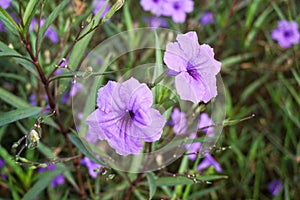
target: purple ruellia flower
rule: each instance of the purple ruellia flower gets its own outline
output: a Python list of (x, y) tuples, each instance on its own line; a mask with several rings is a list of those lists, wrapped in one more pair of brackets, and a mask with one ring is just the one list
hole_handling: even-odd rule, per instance
[(201, 17), (200, 22), (203, 26), (204, 25), (215, 23), (215, 19), (213, 13), (211, 12), (205, 12)]
[(5, 163), (0, 157), (0, 168), (4, 166), (5, 164)]
[[(213, 124), (213, 122), (210, 117), (209, 117), (207, 113), (201, 113), (199, 117), (199, 120), (197, 126), (198, 129), (205, 127), (206, 127)], [(188, 151), (188, 153), (193, 153), (198, 151), (201, 150), (202, 144), (201, 142), (195, 142), (189, 145), (185, 145), (185, 147)], [(203, 131), (207, 133), (207, 137), (214, 137), (215, 134), (213, 129), (211, 128), (207, 128), (203, 130)], [(189, 137), (191, 139), (193, 139), (197, 138), (197, 134), (195, 133), (191, 133)], [(189, 157), (190, 160), (195, 160), (196, 156), (195, 154), (190, 154)]]
[[(59, 38), (57, 32), (50, 26), (45, 33), (45, 37), (46, 37), (52, 41), (53, 43), (57, 43), (59, 42)], [(38, 22), (37, 19), (33, 18), (29, 28), (32, 32), (32, 30), (37, 30), (38, 26)], [(41, 28), (44, 25), (45, 21), (45, 19), (41, 19), (40, 24)]]
[(84, 90), (84, 87), (81, 83), (77, 82), (74, 84), (73, 84), (70, 90), (70, 94), (69, 92), (70, 97), (74, 97), (79, 91)]
[(298, 44), (300, 41), (300, 34), (298, 30), (298, 24), (294, 21), (281, 20), (277, 22), (279, 23), (278, 24), (277, 28), (272, 31), (272, 38), (277, 41), (282, 48), (288, 48), (295, 44)]
[[(61, 174), (57, 175), (52, 181), (51, 184), (54, 189), (56, 186), (64, 184), (64, 176)], [(56, 165), (51, 165), (45, 168), (40, 168), (38, 171), (38, 173), (42, 173), (46, 171), (54, 170), (56, 169)]]
[(145, 22), (147, 22), (152, 29), (155, 29), (159, 27), (163, 27), (164, 28), (168, 26), (168, 23), (166, 19), (164, 18), (162, 18), (153, 16), (151, 17), (145, 18)]
[[(106, 1), (107, 0), (94, 0), (93, 3), (94, 8), (93, 13), (96, 15), (101, 9), (104, 5)], [(106, 7), (105, 7), (101, 16), (101, 18), (104, 18), (106, 14), (107, 14), (110, 9), (110, 5), (108, 3)]]
[[(195, 160), (197, 156), (196, 154), (193, 154), (197, 152), (201, 149), (202, 145), (201, 142), (193, 142), (193, 143), (185, 145), (185, 148), (188, 149), (189, 157), (190, 160)], [(189, 139), (195, 139), (197, 138), (197, 134), (195, 133), (191, 133), (189, 137)]]
[(125, 156), (129, 154), (137, 154), (141, 152), (143, 146), (142, 139), (146, 142), (152, 142), (160, 139), (163, 130), (162, 130), (166, 120), (159, 112), (159, 111), (151, 107), (153, 103), (153, 96), (150, 89), (143, 83), (139, 83), (134, 77), (122, 83), (118, 83), (110, 80), (106, 85), (98, 90), (97, 104), (98, 108), (88, 116), (86, 121), (89, 126), (87, 137), (91, 137), (96, 134), (99, 140), (106, 140), (111, 147), (115, 149), (118, 154)]
[(103, 166), (101, 165), (96, 163), (91, 160), (87, 157), (85, 157), (79, 162), (84, 165), (88, 168), (89, 175), (93, 178), (96, 178), (98, 174), (100, 171), (99, 169)]
[(164, 5), (166, 2), (166, 0), (141, 0), (140, 3), (144, 10), (147, 11), (151, 11), (154, 15), (159, 16), (163, 14), (164, 6)]
[(173, 125), (173, 129), (175, 134), (185, 134), (187, 130), (187, 123), (186, 114), (182, 112), (177, 108), (175, 108), (172, 113), (171, 116), (171, 124)]
[(205, 103), (209, 102), (211, 99), (217, 95), (216, 76), (219, 72), (221, 68), (221, 63), (214, 59), (214, 54), (213, 50), (210, 46), (205, 44), (199, 45), (197, 36), (196, 32), (189, 32), (185, 34), (179, 34), (176, 38), (178, 42), (170, 43), (167, 45), (165, 54), (164, 55), (164, 61), (169, 69), (170, 71), (174, 71), (175, 79), (175, 84), (177, 92), (182, 100), (188, 100), (194, 102), (192, 103), (197, 103), (201, 101)]
[(0, 2), (0, 6), (4, 9), (6, 9), (10, 6), (11, 0), (1, 0)]
[(166, 0), (166, 2), (164, 5), (163, 14), (167, 16), (171, 16), (173, 21), (177, 23), (183, 23), (186, 19), (186, 14), (191, 12), (193, 11), (194, 3), (192, 0)]
[(201, 171), (211, 166), (213, 166), (216, 170), (217, 172), (221, 172), (222, 170), (221, 166), (219, 164), (211, 155), (207, 153), (206, 155), (205, 153), (205, 156), (201, 163), (198, 165), (197, 170)]
[(269, 192), (273, 195), (271, 196), (276, 196), (282, 188), (282, 183), (279, 181), (281, 180), (275, 179), (268, 184), (268, 188)]
[(212, 120), (208, 115), (207, 113), (201, 113), (199, 117), (198, 126), (197, 124), (198, 129), (202, 129), (203, 132), (206, 132), (208, 137), (214, 137), (215, 134), (214, 131), (213, 127), (205, 128), (203, 127), (207, 127), (210, 126), (214, 124)]
[(36, 106), (37, 105), (36, 100), (36, 95), (32, 93), (29, 97), (29, 104), (32, 106)]

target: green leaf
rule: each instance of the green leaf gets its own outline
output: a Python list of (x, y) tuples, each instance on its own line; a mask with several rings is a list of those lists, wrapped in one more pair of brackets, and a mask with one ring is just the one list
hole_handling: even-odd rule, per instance
[(0, 99), (1, 99), (5, 102), (17, 108), (21, 108), (28, 107), (31, 106), (26, 102), (17, 96), (2, 88), (0, 88)]
[(81, 139), (78, 136), (74, 135), (68, 134), (68, 137), (73, 144), (78, 148), (81, 153), (82, 153), (93, 161), (99, 164), (104, 165), (105, 165), (102, 161), (95, 157), (95, 155), (89, 150), (88, 149)]
[(30, 19), (33, 12), (33, 16), (35, 13), (35, 8), (38, 4), (41, 1), (39, 0), (30, 0), (28, 4), (27, 5), (27, 6), (23, 15), (23, 20), (25, 25), (26, 23), (27, 25), (28, 21), (32, 21)]
[(39, 107), (30, 107), (26, 108), (22, 108), (15, 110), (3, 113), (0, 114), (0, 126), (1, 126), (26, 118), (36, 115), (41, 112), (42, 109)]
[(16, 163), (11, 155), (9, 155), (6, 149), (4, 149), (1, 145), (0, 148), (0, 157), (5, 161), (6, 165), (7, 165), (12, 168), (12, 169), (16, 175), (17, 175), (20, 180), (24, 180), (25, 176), (25, 174), (20, 166), (17, 164)]
[[(31, 9), (29, 14), (28, 19), (25, 20), (25, 15), (24, 16), (23, 20), (24, 19), (25, 26), (23, 30), (23, 34), (25, 38), (28, 31), (33, 18), (36, 13), (37, 8), (38, 10), (39, 4), (39, 0), (31, 0), (33, 1), (29, 2), (28, 6), (27, 6), (24, 15), (25, 13), (26, 15), (27, 8), (30, 9)], [(33, 7), (31, 7), (30, 3), (32, 2), (35, 1), (33, 5)]]
[(3, 21), (6, 25), (14, 34), (18, 34), (17, 30), (18, 31), (20, 31), (20, 29), (16, 22), (14, 20), (9, 14), (10, 13), (5, 12), (7, 11), (5, 10), (1, 7), (0, 8), (0, 17), (1, 21)]
[(58, 165), (57, 164), (57, 168), (54, 170), (49, 171), (45, 172), (44, 173), (44, 174), (33, 186), (25, 195), (22, 199), (23, 200), (31, 200), (36, 198), (51, 182), (57, 175), (61, 174), (64, 169), (64, 168)]
[(155, 193), (157, 188), (155, 180), (155, 176), (154, 173), (150, 172), (146, 174), (149, 185), (149, 200), (151, 200), (153, 197)]
[(194, 184), (194, 181), (191, 180), (185, 177), (181, 176), (176, 176), (178, 177), (163, 177), (156, 179), (156, 185), (159, 186), (170, 186), (183, 185), (187, 185)]
[(60, 13), (61, 13), (64, 8), (69, 2), (69, 0), (65, 0), (59, 4), (51, 13), (47, 18), (43, 26), (41, 27), (39, 35), (40, 40), (39, 42), (39, 46), (40, 46), (42, 42), (42, 38), (44, 37), (45, 33), (49, 27)]

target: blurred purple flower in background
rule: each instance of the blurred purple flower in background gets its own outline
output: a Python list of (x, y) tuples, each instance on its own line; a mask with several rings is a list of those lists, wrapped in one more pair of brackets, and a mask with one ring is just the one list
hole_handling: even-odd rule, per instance
[(85, 158), (81, 159), (80, 163), (84, 165), (88, 168), (89, 175), (93, 178), (96, 178), (98, 174), (100, 171), (99, 169), (103, 166), (101, 165), (96, 163), (91, 160), (87, 157), (83, 157)]
[[(214, 124), (212, 120), (208, 115), (207, 113), (201, 113), (199, 117), (198, 126), (197, 124), (198, 129), (202, 129), (202, 130), (200, 131), (206, 132), (208, 137), (214, 137), (215, 134), (214, 131), (213, 127), (206, 128), (203, 127), (206, 127), (210, 126)], [(204, 129), (203, 129), (201, 128), (205, 128)]]
[(277, 28), (272, 31), (272, 38), (277, 41), (282, 48), (288, 48), (295, 44), (298, 44), (300, 41), (300, 34), (298, 30), (298, 24), (294, 21), (281, 20), (277, 22), (279, 23), (278, 24)]
[(140, 3), (144, 10), (147, 11), (151, 11), (154, 15), (159, 16), (163, 14), (162, 11), (163, 13), (163, 7), (164, 7), (163, 5), (165, 4), (165, 0), (141, 0)]
[[(52, 187), (55, 188), (56, 186), (64, 184), (64, 176), (61, 174), (60, 174), (55, 177), (54, 178), (51, 183)], [(54, 169), (56, 169), (56, 165), (51, 165), (45, 168), (40, 168), (38, 171), (38, 173), (42, 173), (46, 171), (56, 170)]]
[(179, 23), (183, 23), (186, 19), (186, 14), (192, 12), (194, 7), (194, 2), (191, 0), (166, 0), (166, 2), (164, 5), (163, 10), (163, 14), (166, 16), (171, 16), (173, 21)]
[(164, 28), (168, 26), (168, 23), (166, 19), (164, 18), (152, 16), (152, 17), (145, 18), (144, 21), (149, 24), (149, 26), (153, 29), (155, 29), (159, 27), (163, 27)]
[(175, 84), (177, 92), (182, 100), (188, 100), (194, 102), (192, 103), (197, 103), (201, 101), (205, 103), (209, 102), (211, 99), (217, 95), (216, 76), (219, 72), (221, 68), (221, 63), (214, 59), (214, 54), (213, 50), (210, 46), (205, 44), (199, 45), (197, 36), (196, 32), (189, 32), (185, 34), (178, 34), (176, 38), (178, 42), (172, 42), (168, 43), (164, 57), (164, 61), (169, 69), (169, 70), (174, 71), (174, 74), (177, 74), (175, 78)]
[(268, 188), (269, 192), (273, 195), (271, 196), (276, 196), (282, 188), (282, 183), (279, 181), (281, 180), (275, 179), (268, 184)]
[(222, 170), (221, 166), (219, 164), (211, 155), (207, 153), (206, 155), (205, 153), (205, 156), (201, 163), (198, 165), (197, 170), (201, 171), (211, 166), (213, 166), (216, 170), (217, 172), (221, 172)]
[[(104, 5), (106, 1), (107, 0), (94, 0), (93, 3), (94, 8), (93, 13), (96, 15), (101, 9)], [(110, 9), (110, 4), (107, 4), (102, 13), (101, 18), (104, 18), (106, 14), (107, 14)]]
[(204, 25), (215, 23), (215, 19), (213, 13), (211, 12), (205, 12), (201, 17), (200, 22), (203, 26)]
[[(189, 155), (188, 156), (190, 160), (195, 160), (197, 156), (198, 155), (194, 154), (200, 150), (202, 146), (201, 142), (193, 142), (193, 143), (185, 145), (185, 147), (188, 151)], [(191, 133), (189, 137), (189, 139), (195, 139), (197, 138), (197, 134), (195, 133)]]
[(5, 164), (4, 159), (3, 161), (0, 157), (0, 168), (4, 166)]
[[(45, 33), (45, 37), (46, 37), (52, 41), (53, 43), (57, 43), (59, 42), (59, 38), (57, 32), (50, 26)], [(32, 30), (37, 30), (38, 28), (38, 20), (35, 18), (33, 18), (31, 23), (30, 26), (29, 30), (34, 31)], [(40, 27), (42, 27), (44, 24), (45, 23), (45, 19), (41, 19), (40, 23)]]
[(69, 92), (70, 97), (74, 97), (77, 93), (85, 89), (84, 88), (84, 87), (81, 83), (77, 82), (71, 86), (70, 93)]
[(0, 6), (4, 9), (6, 9), (10, 6), (11, 0), (1, 0), (0, 2)]
[(2, 21), (0, 21), (0, 32), (5, 32), (5, 30), (6, 30), (4, 25)]
[(117, 153), (121, 155), (136, 154), (141, 152), (143, 146), (142, 139), (146, 142), (152, 142), (160, 139), (166, 119), (160, 114), (158, 110), (151, 108), (153, 101), (152, 91), (143, 83), (139, 83), (135, 78), (131, 78), (123, 83), (118, 83), (110, 80), (106, 85), (98, 90), (97, 104), (98, 108), (88, 116), (86, 121), (89, 126), (87, 137), (92, 137), (95, 133), (99, 140), (106, 140), (111, 147), (115, 149)]
[(187, 123), (186, 114), (182, 112), (177, 108), (175, 108), (171, 114), (171, 125), (173, 125), (173, 129), (175, 134), (185, 134), (187, 130)]

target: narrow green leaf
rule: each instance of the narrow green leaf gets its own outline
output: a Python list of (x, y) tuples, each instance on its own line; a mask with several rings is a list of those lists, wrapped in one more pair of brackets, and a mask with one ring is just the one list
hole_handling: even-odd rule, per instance
[[(33, 18), (34, 17), (39, 6), (39, 1), (39, 0), (38, 1), (38, 2), (36, 2), (32, 8), (32, 9), (29, 14), (28, 19), (24, 20), (25, 26), (23, 30), (23, 34), (25, 37), (28, 31)], [(29, 6), (29, 4), (26, 8), (25, 13), (26, 15), (26, 11)], [(29, 9), (31, 9), (30, 7)]]
[(150, 172), (146, 174), (149, 185), (149, 200), (151, 200), (153, 197), (155, 193), (157, 188), (155, 180), (155, 176), (154, 173)]
[(41, 112), (42, 109), (39, 107), (29, 107), (25, 108), (22, 108), (15, 110), (3, 113), (0, 114), (0, 126), (1, 126), (26, 118), (36, 115)]
[(0, 156), (5, 162), (9, 167), (11, 167), (14, 172), (18, 177), (21, 181), (22, 180), (25, 178), (25, 174), (20, 166), (17, 164), (16, 163), (11, 155), (9, 155), (6, 149), (4, 149), (0, 144)]
[(44, 174), (31, 188), (25, 195), (22, 199), (23, 200), (30, 200), (34, 199), (39, 196), (39, 195), (51, 182), (55, 177), (63, 172), (64, 168), (59, 166), (56, 166), (58, 167), (54, 170), (49, 171), (45, 172), (44, 173)]
[(0, 18), (4, 20), (10, 24), (11, 26), (15, 28), (15, 30), (20, 31), (19, 27), (12, 17), (8, 14), (10, 13), (5, 12), (7, 11), (5, 10), (1, 7), (0, 8)]
[(163, 177), (156, 179), (156, 185), (159, 186), (168, 186), (185, 185), (193, 184), (195, 183), (191, 180), (185, 177), (181, 176), (176, 176), (178, 177)]
[(30, 105), (26, 102), (17, 96), (2, 88), (0, 88), (0, 99), (1, 99), (5, 102), (15, 107), (16, 108), (20, 108), (29, 107)]
[(56, 18), (62, 11), (69, 2), (69, 0), (65, 0), (59, 4), (51, 13), (47, 18), (43, 26), (41, 27), (39, 35), (40, 40), (39, 42), (39, 46), (41, 45), (43, 37), (44, 37), (45, 33), (49, 27), (53, 22)]
[(30, 22), (30, 18), (33, 12), (35, 14), (34, 10), (37, 5), (40, 1), (41, 0), (30, 0), (26, 7), (25, 11), (23, 15), (23, 18), (24, 24), (27, 24), (29, 20)]
[(246, 16), (246, 24), (245, 22), (246, 27), (250, 27), (251, 24), (255, 16), (256, 12), (258, 12), (259, 9), (257, 8), (260, 8), (260, 3), (263, 1), (259, 0), (252, 0), (254, 1), (250, 1), (252, 2), (248, 4), (248, 10)]

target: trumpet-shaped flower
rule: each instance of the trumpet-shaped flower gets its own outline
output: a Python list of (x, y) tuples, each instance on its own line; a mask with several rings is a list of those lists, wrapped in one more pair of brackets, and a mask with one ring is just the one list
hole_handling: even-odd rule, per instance
[(173, 21), (177, 23), (183, 23), (186, 19), (186, 14), (191, 12), (193, 11), (194, 3), (192, 0), (166, 0), (166, 2), (164, 5), (164, 10), (163, 8), (164, 15), (169, 16), (171, 16)]
[(295, 44), (298, 44), (300, 41), (300, 34), (298, 30), (298, 24), (294, 21), (289, 21), (291, 22), (284, 20), (280, 20), (279, 22), (278, 20), (278, 25), (276, 29), (272, 31), (272, 38), (277, 41), (282, 48), (288, 48)]
[(221, 68), (221, 63), (214, 59), (214, 54), (213, 50), (210, 46), (205, 44), (199, 45), (197, 36), (196, 32), (189, 32), (185, 34), (179, 34), (177, 37), (177, 42), (172, 42), (167, 44), (166, 51), (164, 55), (164, 61), (169, 69), (170, 73), (169, 74), (175, 75), (175, 84), (177, 92), (182, 100), (188, 100), (194, 102), (192, 103), (197, 103), (201, 101), (205, 103), (209, 102), (211, 99), (217, 95), (216, 76), (219, 72)]
[(282, 188), (282, 183), (279, 181), (281, 180), (275, 179), (268, 184), (268, 188), (269, 192), (273, 195), (271, 196), (276, 196), (280, 191)]
[(151, 11), (154, 15), (159, 16), (163, 14), (163, 7), (164, 7), (163, 5), (165, 4), (165, 0), (141, 0), (140, 3), (144, 10), (147, 11)]
[(135, 78), (131, 78), (123, 83), (118, 83), (113, 81), (109, 81), (106, 86), (99, 89), (98, 92), (97, 104), (98, 108), (88, 116), (86, 121), (89, 126), (87, 137), (89, 140), (96, 135), (99, 140), (106, 140), (111, 147), (120, 155), (137, 154), (141, 152), (143, 146), (142, 141), (148, 142), (152, 142), (160, 139), (166, 119), (160, 114), (158, 110), (151, 108), (153, 101), (153, 97), (151, 91), (146, 84), (141, 84)]
[(213, 13), (211, 12), (205, 12), (201, 17), (200, 22), (202, 25), (206, 25), (210, 24), (215, 23), (215, 19)]

